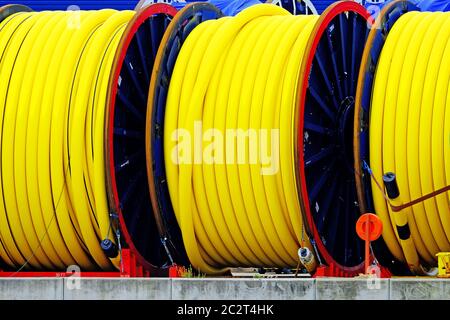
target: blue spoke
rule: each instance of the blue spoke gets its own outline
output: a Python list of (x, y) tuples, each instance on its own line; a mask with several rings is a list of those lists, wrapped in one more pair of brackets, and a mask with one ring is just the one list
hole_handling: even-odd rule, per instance
[(120, 206), (123, 210), (124, 205), (128, 202), (130, 198), (137, 186), (140, 179), (141, 180), (144, 176), (145, 168), (141, 168), (130, 181), (126, 190), (120, 200)]
[[(333, 239), (333, 241), (331, 241), (327, 247), (332, 253), (334, 252), (336, 241), (337, 243), (337, 234), (339, 227), (338, 223), (341, 213), (342, 200), (340, 196), (339, 196), (335, 198), (334, 208), (333, 212), (335, 212), (334, 216), (333, 214), (332, 224), (330, 224), (328, 230), (328, 235), (329, 233), (328, 239)], [(339, 182), (339, 187), (338, 194), (341, 195), (343, 191), (343, 184), (341, 180)]]
[(123, 170), (140, 158), (144, 153), (144, 151), (142, 150), (140, 150), (122, 160), (122, 162), (116, 165), (115, 168), (116, 174), (120, 173)]
[(141, 140), (145, 137), (143, 137), (143, 132), (135, 130), (131, 130), (123, 128), (116, 127), (115, 129), (114, 127), (114, 134), (118, 136), (127, 137), (139, 140)]
[(315, 202), (320, 192), (331, 175), (332, 171), (334, 168), (336, 163), (336, 159), (333, 159), (332, 163), (323, 171), (321, 175), (316, 181), (314, 187), (310, 193), (310, 202), (313, 203)]
[[(353, 224), (357, 224), (356, 223), (360, 216), (360, 213), (359, 206), (355, 205), (353, 208)], [(362, 254), (364, 249), (361, 246), (361, 242), (359, 238), (355, 233), (356, 240), (354, 241), (356, 244), (356, 252), (360, 255)], [(352, 189), (354, 184), (353, 180), (352, 183), (353, 183), (350, 188)], [(354, 200), (356, 205), (357, 202), (356, 197)], [(353, 193), (354, 195), (354, 190)]]
[(171, 23), (172, 19), (171, 17), (166, 15), (165, 17), (164, 15), (164, 30), (166, 30), (170, 23)]
[(328, 90), (330, 95), (333, 96), (334, 94), (332, 86), (330, 81), (328, 77), (326, 69), (324, 65), (321, 57), (319, 53), (319, 47), (316, 52), (315, 59), (319, 68), (320, 72), (321, 70), (322, 77)]
[(326, 135), (330, 135), (330, 130), (327, 128), (321, 125), (316, 124), (312, 122), (305, 120), (304, 124), (304, 128), (307, 130), (309, 130), (319, 134)]
[(351, 92), (355, 92), (355, 88), (356, 82), (355, 77), (357, 72), (356, 69), (356, 48), (357, 42), (356, 44), (357, 39), (357, 35), (356, 34), (359, 29), (357, 27), (357, 17), (356, 13), (353, 17), (352, 39), (352, 43), (351, 62), (351, 72), (350, 76), (351, 82), (351, 89), (350, 87)]
[(340, 33), (341, 47), (343, 74), (344, 79), (343, 80), (345, 92), (344, 91), (345, 96), (349, 96), (350, 95), (348, 83), (349, 75), (348, 76), (347, 58), (348, 60), (347, 53), (347, 34), (348, 30), (347, 25), (347, 21), (345, 15), (339, 15), (340, 27)]
[[(330, 207), (332, 202), (335, 198), (335, 195), (337, 183), (339, 181), (337, 173), (336, 172), (332, 180), (331, 186), (328, 192), (325, 196), (325, 200), (319, 208), (317, 228), (318, 228), (320, 234), (322, 234), (323, 228), (330, 212)], [(326, 229), (329, 229), (329, 224)], [(334, 210), (331, 211), (335, 212)]]
[(334, 124), (335, 121), (335, 117), (334, 113), (330, 110), (323, 99), (321, 98), (319, 93), (311, 86), (309, 87), (309, 91), (311, 95), (321, 108), (322, 110)]
[(334, 155), (333, 154), (335, 150), (335, 146), (333, 144), (332, 146), (328, 146), (328, 147), (323, 149), (319, 152), (305, 159), (305, 168), (309, 167), (318, 162), (332, 155)]
[(151, 44), (153, 56), (153, 61), (155, 60), (159, 46), (160, 41), (159, 40), (157, 37), (159, 31), (158, 28), (158, 22), (156, 18), (153, 17), (149, 19), (149, 28), (150, 32)]
[(345, 198), (344, 209), (344, 216), (345, 214), (344, 223), (344, 262), (348, 264), (348, 257), (352, 254), (348, 252), (349, 250), (349, 234), (348, 236), (349, 230), (349, 216), (350, 214), (349, 209), (349, 205), (351, 200), (351, 196), (349, 188), (349, 184), (346, 180), (345, 187), (345, 195), (344, 200)]
[(337, 63), (336, 54), (331, 37), (332, 35), (330, 29), (328, 28), (326, 32), (327, 38), (327, 42), (330, 55), (334, 74), (335, 82), (335, 89), (337, 88), (338, 95), (338, 100), (342, 102), (343, 96), (342, 89), (340, 85), (339, 73)]
[(143, 115), (138, 109), (119, 89), (117, 94), (119, 98), (119, 99), (124, 105), (136, 118), (142, 122), (146, 121), (145, 120), (145, 118)]
[(139, 57), (142, 65), (145, 79), (148, 82), (146, 83), (150, 83), (150, 74), (148, 68), (146, 60), (145, 62), (146, 53), (145, 53), (141, 38), (141, 34), (139, 30), (136, 34), (136, 41), (139, 53)]
[(142, 84), (140, 80), (137, 78), (136, 73), (137, 71), (133, 65), (129, 60), (129, 59), (128, 55), (124, 60), (125, 68), (128, 72), (136, 90), (140, 100), (144, 105), (146, 103), (147, 99), (144, 93), (144, 89), (142, 88)]
[[(354, 241), (356, 245), (356, 251), (360, 257), (362, 255), (364, 251), (363, 250), (361, 246), (361, 242), (358, 236), (355, 241)], [(359, 211), (353, 210), (357, 213), (359, 213)], [(355, 224), (356, 222), (358, 220), (355, 220)]]
[[(130, 235), (134, 236), (137, 228), (139, 224), (138, 225), (140, 213), (142, 212), (143, 204), (145, 196), (144, 193), (140, 193), (139, 199), (137, 203), (138, 204), (132, 215), (129, 215), (134, 218), (132, 219), (128, 229)], [(137, 212), (139, 214), (134, 214)]]

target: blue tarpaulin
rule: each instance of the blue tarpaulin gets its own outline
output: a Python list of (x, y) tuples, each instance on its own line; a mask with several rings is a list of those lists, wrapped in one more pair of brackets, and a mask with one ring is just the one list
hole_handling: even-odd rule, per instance
[[(227, 0), (210, 0), (206, 2), (212, 3), (218, 8), (226, 15), (230, 16), (235, 15), (246, 8), (256, 4), (261, 4), (261, 1), (257, 0), (231, 0), (233, 1)], [(173, 2), (172, 4), (175, 8), (179, 9), (183, 7), (190, 2), (199, 2), (199, 0), (194, 1), (186, 1), (186, 3), (179, 2)]]
[[(415, 3), (422, 11), (450, 11), (450, 0), (412, 0), (411, 2)], [(366, 7), (375, 6), (381, 7), (391, 1), (375, 0), (367, 0), (363, 1), (363, 3)]]
[(420, 7), (422, 11), (450, 11), (450, 1), (448, 0), (422, 0), (420, 1), (416, 1), (418, 2), (418, 6)]
[(66, 10), (70, 8), (76, 8), (72, 6), (76, 6), (83, 10), (97, 10), (105, 8), (109, 8), (119, 10), (133, 10), (137, 4), (139, 0), (71, 0), (0, 0), (0, 7), (5, 5), (12, 4), (20, 4), (28, 6), (36, 11), (51, 10)]
[[(65, 10), (71, 5), (76, 5), (85, 10), (91, 9), (112, 8), (121, 10), (128, 9), (133, 9), (139, 0), (56, 0), (52, 1), (46, 0), (0, 0), (0, 6), (12, 3), (18, 3), (27, 5), (37, 11), (44, 10)], [(249, 6), (261, 2), (258, 0), (209, 0), (221, 9), (226, 15), (234, 15)], [(421, 10), (426, 11), (450, 11), (450, 0), (411, 0), (418, 5)], [(333, 0), (311, 0), (319, 13), (320, 13), (328, 6), (333, 3)], [(374, 5), (380, 7), (390, 1), (378, 0), (360, 0), (366, 7)], [(185, 3), (172, 3), (178, 8), (182, 7), (188, 2), (194, 2), (194, 0), (185, 0)]]
[[(133, 9), (140, 0), (52, 0), (0, 0), (0, 6), (12, 3), (17, 3), (29, 6), (36, 11), (47, 10), (66, 10), (69, 6), (74, 5), (78, 6), (83, 10), (88, 10), (106, 8), (111, 8), (120, 10), (129, 9)], [(209, 2), (213, 3), (227, 15), (234, 15), (246, 8), (254, 4), (258, 4), (261, 2), (265, 2), (265, 0), (209, 0)], [(319, 13), (335, 1), (331, 0), (310, 0), (316, 8)], [(165, 2), (170, 2), (179, 9), (187, 4), (185, 3), (200, 1), (208, 1), (206, 0), (184, 0), (183, 2), (179, 0), (174, 0)]]
[[(238, 13), (244, 9), (252, 5), (261, 3), (262, 2), (267, 2), (264, 0), (209, 0), (208, 2), (212, 3), (220, 9), (227, 15), (234, 15)], [(332, 0), (311, 0), (311, 2), (315, 7), (318, 13), (322, 12), (330, 5), (336, 1)], [(208, 1), (206, 0), (184, 0), (183, 2), (174, 0), (171, 4), (178, 9), (182, 8), (186, 3), (200, 1)], [(284, 8), (287, 4), (287, 7), (291, 6), (295, 0), (286, 0), (282, 3)], [(298, 3), (297, 10), (303, 6), (303, 3)], [(304, 10), (300, 10), (301, 12)]]

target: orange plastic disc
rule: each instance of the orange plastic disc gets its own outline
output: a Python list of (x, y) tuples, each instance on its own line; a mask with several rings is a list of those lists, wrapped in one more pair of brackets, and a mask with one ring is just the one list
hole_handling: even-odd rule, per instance
[[(370, 213), (366, 213), (361, 216), (358, 220), (356, 226), (356, 230), (359, 237), (363, 240), (375, 241), (382, 235), (383, 225), (381, 219), (377, 215)], [(367, 227), (370, 228), (367, 233)], [(369, 239), (366, 239), (368, 235)]]

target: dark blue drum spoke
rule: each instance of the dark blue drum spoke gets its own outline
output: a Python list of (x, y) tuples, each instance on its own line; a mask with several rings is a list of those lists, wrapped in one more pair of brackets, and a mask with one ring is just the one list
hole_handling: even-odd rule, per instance
[(332, 38), (334, 33), (336, 32), (335, 25), (332, 25), (333, 27), (331, 31), (329, 26), (326, 32), (327, 38), (327, 45), (329, 52), (329, 56), (331, 59), (331, 63), (334, 76), (335, 85), (334, 87), (334, 91), (337, 91), (338, 95), (338, 100), (342, 100), (343, 98), (343, 94), (342, 89), (340, 85), (340, 78), (337, 63), (336, 52), (333, 44), (333, 40)]
[(313, 87), (309, 87), (309, 92), (323, 112), (328, 118), (331, 122), (335, 122), (335, 115), (334, 113), (327, 105), (323, 100), (318, 92)]
[(338, 183), (339, 186), (337, 192), (338, 197), (334, 197), (333, 210), (332, 209), (333, 214), (328, 222), (327, 235), (327, 239), (329, 239), (328, 244), (328, 248), (330, 252), (334, 256), (336, 251), (335, 248), (337, 243), (339, 243), (338, 237), (338, 233), (342, 232), (342, 226), (339, 222), (342, 215), (342, 204), (343, 200), (340, 196), (343, 192), (343, 187), (344, 183), (340, 180)]
[(322, 195), (323, 198), (325, 198), (322, 202), (320, 206), (319, 205), (314, 208), (316, 212), (318, 215), (318, 220), (317, 227), (320, 233), (324, 232), (323, 231), (324, 226), (329, 214), (333, 214), (330, 212), (330, 208), (332, 203), (335, 198), (336, 187), (338, 183), (338, 175), (336, 172), (334, 176), (332, 179), (329, 190), (326, 194)]
[(315, 184), (312, 190), (309, 195), (310, 202), (313, 203), (315, 202), (320, 192), (323, 188), (328, 180), (332, 175), (333, 172), (332, 172), (335, 168), (336, 163), (336, 159), (333, 159), (331, 163), (325, 168), (321, 174), (316, 180)]
[(133, 164), (144, 155), (144, 151), (142, 150), (140, 150), (136, 152), (135, 153), (125, 157), (125, 159), (124, 159), (117, 163), (117, 164), (115, 167), (116, 173), (120, 173), (123, 170), (129, 166)]
[(351, 56), (351, 75), (350, 73), (351, 85), (350, 89), (353, 93), (356, 89), (356, 79), (358, 70), (356, 69), (357, 67), (357, 63), (356, 59), (358, 58), (356, 55), (357, 48), (358, 30), (358, 25), (357, 23), (358, 17), (355, 13), (353, 16), (352, 23), (353, 24), (352, 29)]
[(121, 92), (120, 88), (117, 95), (120, 101), (132, 115), (134, 115), (137, 120), (142, 123), (145, 122), (145, 117), (143, 113), (138, 109), (128, 97), (121, 93)]
[(350, 94), (348, 81), (349, 77), (349, 72), (347, 64), (348, 57), (347, 54), (347, 46), (349, 45), (347, 37), (348, 29), (348, 21), (346, 16), (340, 14), (339, 19), (340, 44), (341, 53), (342, 67), (343, 75), (342, 73), (343, 78), (344, 88), (344, 95), (347, 96)]
[(136, 34), (136, 43), (138, 48), (139, 54), (139, 60), (141, 63), (143, 71), (144, 78), (146, 82), (146, 83), (150, 83), (150, 74), (146, 60), (147, 53), (144, 51), (144, 47), (143, 42), (141, 39), (143, 31), (139, 32), (139, 30)]
[(335, 148), (334, 144), (323, 149), (319, 152), (305, 159), (305, 167), (309, 167), (315, 164), (324, 159), (330, 158), (334, 153), (335, 152)]
[(344, 206), (344, 214), (345, 212), (344, 219), (343, 233), (344, 237), (343, 243), (344, 245), (344, 263), (347, 264), (352, 254), (349, 247), (349, 220), (351, 212), (349, 211), (350, 207), (350, 203), (348, 202), (352, 201), (352, 197), (350, 189), (349, 183), (350, 182), (346, 181), (345, 186), (345, 193), (343, 199), (345, 199)]
[(311, 121), (309, 121), (305, 120), (304, 125), (305, 130), (309, 130), (322, 135), (330, 135), (331, 133), (331, 132), (328, 128), (318, 124), (314, 123)]
[[(362, 247), (362, 240), (360, 240), (359, 235), (358, 237), (355, 230), (352, 231), (355, 239), (356, 237), (356, 241), (353, 242), (355, 248), (357, 253), (359, 253), (361, 257), (364, 251), (364, 250)], [(359, 214), (359, 209), (360, 208), (357, 207), (353, 208), (354, 215), (353, 216), (353, 220), (355, 225), (360, 215)]]
[(138, 204), (136, 205), (132, 215), (127, 216), (126, 219), (132, 221), (130, 222), (129, 223), (129, 232), (132, 234), (136, 234), (137, 229), (139, 225), (140, 215), (142, 212), (144, 200), (146, 196), (142, 193), (137, 193), (138, 197), (138, 200), (134, 203)]
[(137, 73), (136, 66), (134, 66), (127, 56), (124, 62), (125, 70), (127, 70), (128, 74), (129, 75), (134, 86), (132, 87), (135, 89), (139, 99), (140, 103), (144, 104), (145, 105), (147, 100), (146, 95), (144, 92), (143, 84), (141, 82), (138, 78)]
[(142, 132), (136, 130), (132, 130), (123, 128), (116, 127), (115, 129), (114, 127), (114, 134), (118, 136), (136, 139), (138, 140), (142, 140), (145, 138), (142, 136)]
[[(334, 93), (333, 88), (331, 82), (328, 77), (327, 70), (325, 66), (324, 61), (319, 52), (320, 48), (318, 46), (315, 57), (316, 65), (318, 68), (320, 72), (320, 74), (326, 86), (327, 87), (322, 89), (326, 89), (331, 97), (334, 97)], [(334, 106), (338, 107), (337, 102)]]
[(150, 36), (151, 42), (151, 46), (153, 54), (153, 62), (156, 57), (159, 46), (160, 41), (158, 38), (158, 31), (161, 29), (157, 18), (151, 18), (149, 21)]
[(121, 198), (121, 202), (120, 205), (122, 209), (126, 203), (127, 205), (127, 203), (132, 195), (136, 189), (139, 183), (145, 176), (145, 168), (141, 168), (130, 180), (129, 184), (126, 189)]
[(164, 30), (166, 30), (170, 23), (171, 23), (172, 19), (172, 18), (168, 16), (164, 16), (163, 23), (162, 21), (163, 29)]

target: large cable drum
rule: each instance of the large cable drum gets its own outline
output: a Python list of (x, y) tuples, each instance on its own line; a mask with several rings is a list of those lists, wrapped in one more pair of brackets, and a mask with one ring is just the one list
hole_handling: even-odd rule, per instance
[[(112, 104), (113, 91), (132, 104), (136, 113), (143, 112), (142, 123), (145, 127), (146, 92), (154, 56), (146, 54), (156, 51), (168, 22), (177, 11), (168, 5), (154, 5), (139, 11), (117, 11), (109, 9), (97, 11), (54, 11), (32, 12), (28, 7), (13, 5), (1, 8), (0, 42), (2, 54), (0, 72), (4, 80), (1, 89), (1, 157), (0, 254), (3, 261), (12, 269), (63, 270), (69, 265), (79, 265), (83, 271), (119, 269), (121, 260), (120, 251), (121, 245), (128, 245), (147, 269), (164, 266), (170, 263), (163, 249), (150, 207), (141, 206), (150, 195), (143, 193), (142, 201), (126, 191), (143, 181), (142, 186), (146, 188), (144, 135), (125, 112), (123, 104)], [(116, 147), (116, 161), (121, 161), (119, 166), (109, 164), (110, 145)], [(137, 102), (129, 95), (140, 91), (143, 85), (143, 100)], [(132, 157), (140, 145), (134, 141), (141, 141), (142, 157)], [(144, 176), (136, 180), (136, 159)], [(136, 207), (127, 205), (128, 196), (135, 202)], [(124, 179), (117, 170), (129, 173), (128, 179)], [(117, 113), (121, 113), (116, 122), (108, 120)]]
[[(215, 273), (224, 271), (223, 267), (240, 266), (293, 267), (298, 259), (297, 250), (303, 247), (318, 255), (319, 262), (330, 265), (342, 275), (351, 275), (362, 271), (363, 247), (354, 230), (359, 211), (354, 180), (352, 143), (354, 96), (361, 57), (368, 29), (369, 15), (364, 8), (352, 2), (342, 2), (331, 7), (321, 16), (299, 16), (297, 21), (286, 12), (269, 5), (256, 6), (245, 10), (232, 19), (211, 15), (207, 19), (201, 18), (205, 8), (198, 3), (186, 8), (179, 15), (197, 16), (196, 22), (184, 22), (183, 40), (160, 46), (162, 61), (154, 71), (150, 94), (147, 122), (148, 134), (147, 152), (150, 165), (149, 172), (155, 172), (159, 162), (164, 177), (148, 182), (160, 187), (164, 181), (163, 193), (176, 216), (190, 262), (203, 272)], [(242, 122), (238, 129), (283, 128), (284, 147), (279, 150), (284, 172), (272, 177), (258, 177), (257, 168), (203, 164), (175, 164), (170, 161), (176, 146), (173, 130), (184, 129), (193, 130), (195, 121), (213, 121), (210, 127), (221, 130), (233, 129), (246, 118), (260, 119), (262, 127), (252, 120), (249, 125)], [(272, 91), (271, 74), (277, 70), (270, 57), (282, 57), (282, 51), (263, 30), (274, 32), (272, 28), (258, 29), (256, 19), (275, 27), (284, 20), (284, 28), (306, 25), (297, 48), (301, 60), (283, 68), (292, 68), (289, 78), (282, 70), (274, 79), (287, 82)], [(275, 108), (277, 103), (267, 104), (264, 91), (279, 97), (286, 104), (274, 114), (288, 121), (284, 126), (271, 122), (269, 105)], [(249, 39), (245, 51), (235, 51), (247, 35)], [(254, 47), (267, 53), (263, 63), (252, 65), (261, 59)], [(257, 116), (255, 103), (262, 103), (261, 108), (269, 108)], [(211, 92), (218, 95), (215, 106), (209, 102)], [(261, 76), (251, 79), (252, 73), (245, 74), (237, 70), (250, 70)], [(247, 100), (250, 93), (261, 95), (261, 100)], [(250, 37), (252, 28), (260, 31), (254, 39)], [(159, 208), (165, 208), (160, 197), (155, 197)], [(263, 86), (268, 81), (264, 90), (260, 91), (248, 85)], [(271, 46), (264, 49), (263, 37)], [(182, 33), (170, 28), (176, 36)], [(201, 41), (208, 33), (211, 39)], [(222, 83), (215, 93), (216, 83)], [(275, 61), (289, 61), (284, 57)], [(255, 153), (247, 148), (247, 154)], [(187, 99), (192, 93), (195, 98)], [(236, 122), (230, 116), (237, 117)]]
[[(220, 18), (223, 14), (211, 4), (205, 3), (197, 3), (195, 4), (187, 4), (186, 8), (179, 12), (169, 26), (161, 44), (156, 60), (149, 92), (149, 103), (147, 117), (147, 163), (149, 182), (149, 186), (155, 218), (162, 225), (161, 234), (174, 262), (184, 265), (188, 263), (180, 231), (173, 210), (173, 206), (168, 192), (166, 172), (164, 161), (164, 120), (167, 94), (170, 80), (177, 57), (179, 51), (186, 38), (195, 27), (208, 20)], [(300, 9), (290, 8), (295, 12), (299, 13)]]
[[(436, 253), (449, 250), (449, 206), (447, 189), (449, 184), (447, 165), (448, 143), (448, 79), (449, 75), (448, 46), (449, 40), (448, 13), (421, 12), (409, 1), (393, 1), (382, 9), (378, 23), (379, 28), (370, 32), (363, 58), (357, 97), (355, 123), (355, 163), (359, 200), (362, 209), (373, 210), (379, 215), (384, 224), (383, 239), (395, 259), (402, 262), (415, 274), (431, 274), (436, 263)], [(385, 195), (383, 182), (390, 184), (396, 180), (395, 193), (389, 184)]]

